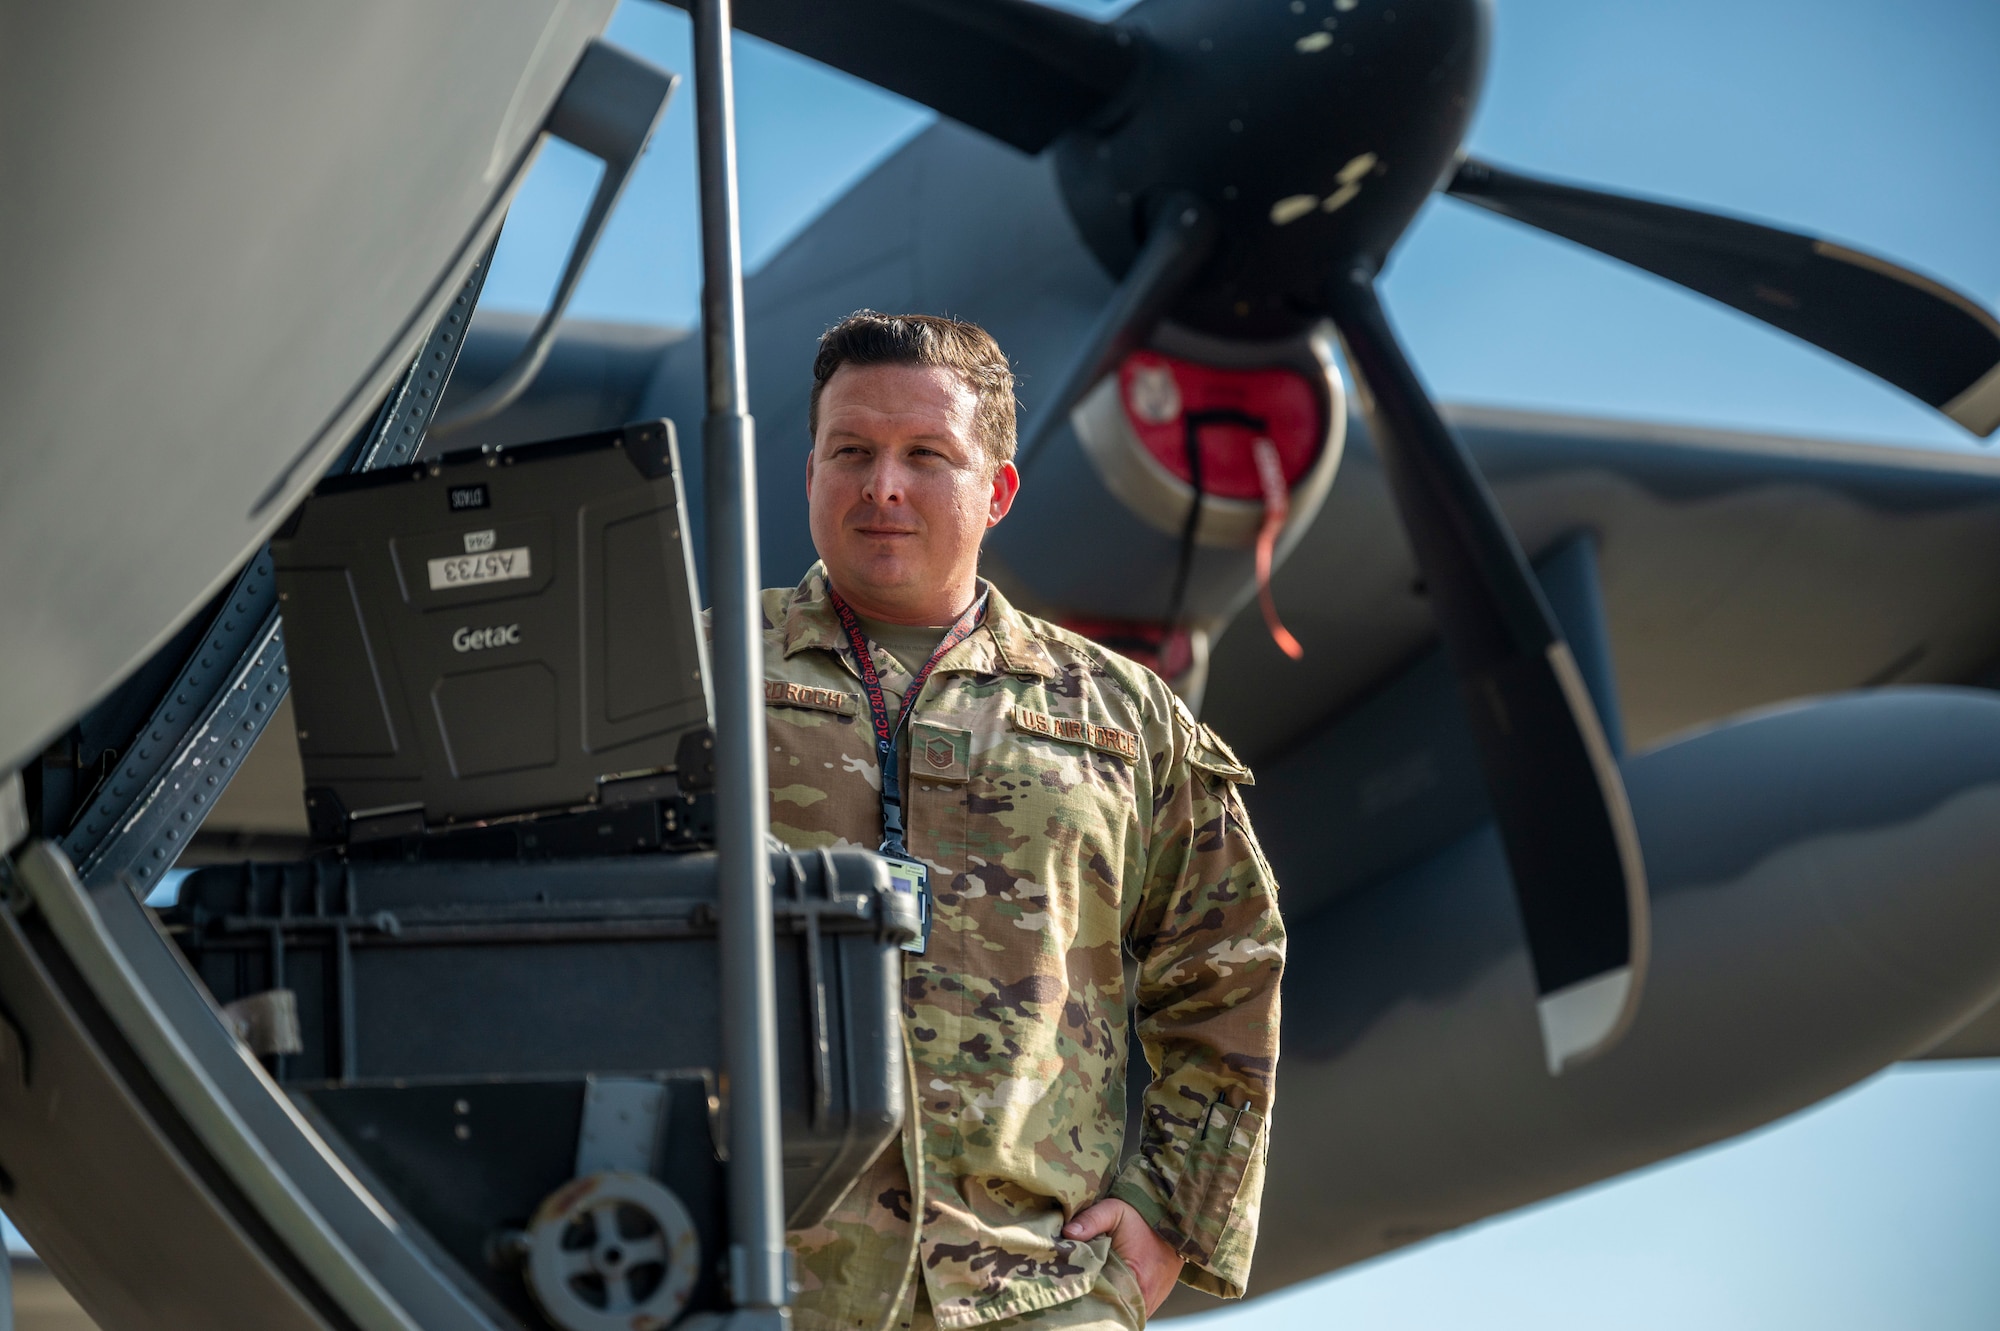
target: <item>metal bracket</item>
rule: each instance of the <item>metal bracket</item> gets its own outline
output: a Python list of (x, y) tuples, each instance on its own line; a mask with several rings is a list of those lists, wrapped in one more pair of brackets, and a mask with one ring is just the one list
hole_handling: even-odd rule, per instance
[[(171, 752), (171, 760), (82, 865), (81, 874), (92, 888), (126, 877), (143, 897), (175, 861), (215, 800), (235, 774), (283, 698), (288, 684), (280, 626), (274, 606), (265, 616), (247, 654), (248, 662), (236, 661), (237, 670), (216, 680), (222, 685), (196, 723)], [(268, 553), (258, 559), (268, 579)]]
[(532, 383), (549, 355), (558, 325), (609, 218), (660, 121), (679, 77), (599, 40), (589, 45), (550, 115), (544, 131), (603, 161), (604, 172), (547, 309), (531, 332), (521, 352), (500, 376), (436, 423), (434, 432), (440, 437), (498, 414), (520, 397)]
[(575, 1177), (584, 1178), (603, 1173), (651, 1174), (662, 1116), (668, 1098), (666, 1084), (654, 1079), (600, 1077), (588, 1076), (576, 1157)]
[(28, 837), (29, 827), (21, 780), (18, 771), (8, 771), (0, 780), (0, 856), (4, 856)]
[(304, 1051), (296, 991), (286, 988), (276, 988), (247, 996), (224, 1005), (221, 1010), (225, 1023), (253, 1054), (263, 1057), (294, 1055)]

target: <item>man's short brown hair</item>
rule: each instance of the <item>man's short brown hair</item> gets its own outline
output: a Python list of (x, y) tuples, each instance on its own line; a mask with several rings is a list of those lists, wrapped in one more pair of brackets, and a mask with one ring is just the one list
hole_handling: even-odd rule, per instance
[(956, 373), (975, 394), (975, 430), (995, 469), (1012, 460), (1016, 450), (1016, 405), (1013, 376), (1008, 360), (990, 334), (976, 324), (944, 317), (917, 314), (887, 315), (864, 309), (845, 317), (822, 334), (813, 366), (814, 382), (810, 400), (809, 430), (816, 440), (820, 397), (828, 381), (843, 364), (940, 366)]

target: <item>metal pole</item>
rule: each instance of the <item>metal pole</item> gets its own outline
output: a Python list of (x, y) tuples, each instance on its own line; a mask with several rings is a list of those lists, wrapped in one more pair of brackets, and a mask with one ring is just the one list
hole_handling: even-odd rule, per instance
[(706, 414), (703, 431), (716, 740), (716, 812), (719, 849), (722, 1025), (729, 1144), (730, 1283), (737, 1324), (776, 1329), (789, 1327), (789, 1264), (784, 1244), (771, 882), (767, 846), (768, 806), (753, 420), (747, 415), (740, 244), (734, 139), (730, 0), (698, 0), (692, 5), (704, 278), (702, 308), (706, 371)]

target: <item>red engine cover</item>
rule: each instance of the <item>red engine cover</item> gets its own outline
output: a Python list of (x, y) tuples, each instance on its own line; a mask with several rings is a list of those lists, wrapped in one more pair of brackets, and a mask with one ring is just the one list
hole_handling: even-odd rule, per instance
[(1204, 494), (1242, 500), (1262, 498), (1251, 443), (1260, 436), (1271, 440), (1278, 453), (1287, 487), (1294, 487), (1318, 458), (1326, 436), (1318, 397), (1306, 376), (1289, 368), (1223, 369), (1143, 350), (1126, 357), (1119, 371), (1121, 398), (1128, 419), (1145, 449), (1180, 480), (1191, 483), (1186, 434), (1188, 414), (1227, 411), (1263, 421), (1263, 431), (1238, 423), (1217, 422), (1197, 423)]

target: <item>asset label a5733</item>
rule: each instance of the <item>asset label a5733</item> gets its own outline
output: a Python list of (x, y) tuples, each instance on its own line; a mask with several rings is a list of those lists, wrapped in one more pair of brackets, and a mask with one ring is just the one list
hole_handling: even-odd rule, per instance
[(532, 577), (530, 547), (522, 546), (432, 559), (427, 561), (428, 578), (430, 590), (443, 590)]

